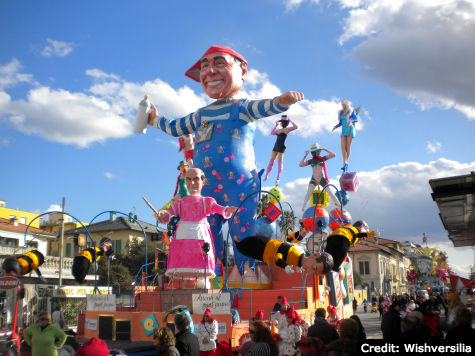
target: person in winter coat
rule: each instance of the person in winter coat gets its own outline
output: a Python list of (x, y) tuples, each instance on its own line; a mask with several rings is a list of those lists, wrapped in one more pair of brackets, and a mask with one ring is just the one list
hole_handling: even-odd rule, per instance
[(287, 326), (286, 317), (286, 313), (290, 306), (287, 301), (287, 299), (285, 296), (282, 298), (281, 305), (281, 310), (271, 315), (271, 320), (274, 325), (279, 331), (286, 328)]
[(383, 315), (381, 324), (381, 328), (383, 336), (383, 340), (387, 340), (397, 338), (399, 338), (402, 332), (401, 329), (401, 322), (400, 311), (401, 305), (398, 300), (394, 300), (391, 305), (388, 311)]
[(450, 330), (447, 334), (445, 338), (450, 344), (462, 343), (473, 346), (475, 343), (475, 331), (472, 327), (472, 317), (471, 313), (469, 309), (465, 307), (458, 309), (455, 316), (455, 322), (456, 326)]
[(353, 319), (343, 319), (339, 326), (339, 332), (340, 336), (338, 340), (333, 341), (327, 345), (328, 349), (328, 355), (333, 356), (358, 355), (358, 331), (359, 329), (357, 321)]
[(213, 319), (209, 307), (207, 307), (203, 315), (202, 321), (199, 324), (197, 329), (195, 333), (198, 338), (199, 343), (200, 347), (200, 356), (206, 356), (215, 354), (216, 344), (216, 339), (218, 331), (218, 325), (217, 321)]
[(200, 345), (197, 336), (190, 332), (190, 320), (188, 316), (184, 313), (179, 313), (174, 316), (175, 329), (176, 328), (178, 332), (175, 336), (176, 342), (176, 347), (180, 353), (180, 356), (199, 356), (200, 352)]
[(244, 356), (275, 356), (279, 355), (279, 349), (277, 344), (268, 326), (263, 321), (258, 320), (251, 322), (249, 328), (249, 333), (251, 340), (244, 351), (241, 347), (240, 354)]
[(310, 326), (307, 333), (307, 337), (315, 337), (320, 339), (326, 345), (332, 341), (338, 339), (339, 335), (337, 331), (331, 326), (329, 324), (325, 318), (326, 316), (326, 312), (324, 308), (317, 308), (315, 315), (314, 325)]
[(45, 312), (40, 312), (38, 315), (38, 322), (29, 327), (24, 331), (23, 336), (26, 343), (32, 347), (32, 355), (39, 356), (54, 356), (58, 355), (58, 351), (64, 344), (66, 342), (67, 336), (59, 327), (51, 323), (51, 317), (49, 313)]
[(153, 335), (154, 345), (157, 350), (156, 356), (181, 356), (178, 350), (175, 346), (175, 338), (173, 332), (170, 328), (166, 327), (162, 327), (155, 330)]
[(281, 332), (279, 334), (282, 339), (280, 347), (280, 355), (285, 356), (293, 356), (297, 352), (296, 343), (301, 340), (302, 332), (299, 323), (300, 318), (292, 306), (286, 313), (287, 324), (287, 328)]

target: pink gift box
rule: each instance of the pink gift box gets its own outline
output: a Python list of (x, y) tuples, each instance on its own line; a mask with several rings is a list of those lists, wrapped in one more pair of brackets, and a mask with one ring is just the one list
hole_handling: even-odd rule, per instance
[(340, 185), (343, 190), (352, 192), (356, 192), (359, 185), (359, 181), (356, 172), (344, 172), (340, 178)]

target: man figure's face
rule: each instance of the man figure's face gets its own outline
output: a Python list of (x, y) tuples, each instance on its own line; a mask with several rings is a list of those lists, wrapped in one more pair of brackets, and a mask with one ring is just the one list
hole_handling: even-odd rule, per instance
[(323, 275), (324, 270), (324, 266), (323, 262), (317, 262), (316, 259), (320, 256), (320, 252), (310, 256), (307, 256), (303, 257), (302, 263), (302, 267), (306, 270), (307, 273), (312, 274)]
[(242, 87), (244, 79), (247, 73), (247, 65), (243, 62), (240, 64), (236, 61), (234, 57), (226, 53), (221, 52), (217, 52), (204, 57), (200, 61), (201, 65), (200, 74), (200, 80), (203, 88), (207, 95), (214, 99), (223, 99), (230, 98), (236, 95)]
[(203, 170), (201, 170), (197, 168), (192, 168), (186, 172), (185, 179), (187, 188), (190, 195), (201, 195), (203, 184), (202, 176), (204, 175), (202, 171)]

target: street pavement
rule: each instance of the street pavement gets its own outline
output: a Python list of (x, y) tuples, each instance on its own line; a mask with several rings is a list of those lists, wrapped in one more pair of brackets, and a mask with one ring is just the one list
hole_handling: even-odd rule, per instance
[(358, 306), (358, 307), (355, 313), (360, 319), (365, 329), (367, 339), (382, 339), (382, 334), (380, 324), (381, 326), (381, 320), (379, 316), (379, 312), (371, 312), (369, 307), (367, 312), (365, 313), (362, 306)]

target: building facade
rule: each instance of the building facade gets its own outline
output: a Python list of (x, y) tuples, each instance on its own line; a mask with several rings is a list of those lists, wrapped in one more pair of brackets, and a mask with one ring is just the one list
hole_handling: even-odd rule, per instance
[(31, 226), (36, 228), (40, 228), (40, 219), (36, 219), (40, 214), (25, 211), (16, 209), (6, 208), (6, 201), (0, 199), (0, 218), (6, 219), (13, 222), (16, 220), (17, 223), (24, 225), (29, 225), (31, 222)]
[[(131, 219), (126, 217), (116, 217), (116, 215), (111, 213), (109, 219), (88, 225), (87, 228), (91, 238), (87, 236), (85, 229), (81, 227), (65, 231), (64, 235), (63, 252), (63, 256), (69, 257), (73, 257), (82, 250), (92, 246), (91, 237), (97, 246), (102, 238), (109, 238), (112, 242), (115, 253), (126, 253), (127, 246), (134, 240), (141, 242), (146, 238), (149, 251), (158, 248), (163, 249), (163, 234), (167, 232), (161, 228), (143, 221)], [(80, 243), (80, 240), (84, 240), (84, 244)], [(83, 238), (79, 237), (83, 234)]]
[(368, 295), (380, 294), (384, 295), (409, 293), (409, 287), (406, 280), (406, 272), (410, 266), (410, 261), (401, 245), (398, 241), (381, 238), (374, 238), (370, 237), (365, 240), (360, 239), (358, 243), (350, 248), (349, 255), (353, 261), (354, 271), (358, 273), (363, 281), (362, 287), (368, 291)]

